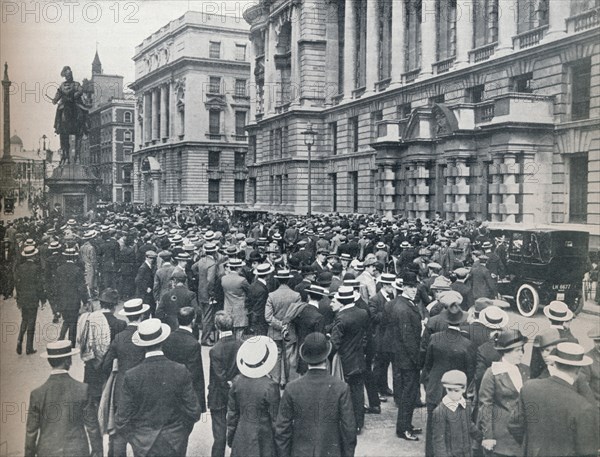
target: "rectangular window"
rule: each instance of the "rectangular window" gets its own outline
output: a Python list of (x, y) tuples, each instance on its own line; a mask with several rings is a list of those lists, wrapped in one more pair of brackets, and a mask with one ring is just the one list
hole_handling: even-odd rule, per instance
[(209, 133), (212, 135), (219, 135), (221, 131), (220, 122), (220, 120), (221, 112), (217, 110), (210, 110), (209, 115)]
[(128, 148), (124, 148), (126, 149), (123, 149), (124, 161), (127, 162), (131, 162), (132, 149)]
[(498, 0), (475, 0), (474, 5), (474, 11), (475, 49), (485, 45), (494, 43), (498, 41)]
[(485, 85), (478, 85), (466, 89), (466, 103), (481, 103), (484, 99)]
[(220, 59), (221, 55), (221, 42), (211, 41), (209, 44), (209, 57), (213, 59)]
[(125, 168), (124, 170), (123, 168), (123, 182), (126, 183), (131, 183), (131, 171), (129, 168)]
[(429, 106), (433, 106), (435, 104), (441, 104), (445, 103), (445, 94), (438, 94), (440, 95), (433, 96), (429, 98)]
[(359, 147), (358, 116), (353, 117), (349, 118), (349, 129), (350, 141), (351, 151), (354, 152), (358, 151)]
[(214, 94), (221, 94), (221, 77), (215, 76), (210, 76), (209, 79), (209, 93)]
[(397, 119), (400, 120), (408, 118), (410, 115), (412, 110), (411, 105), (411, 103), (404, 103), (397, 106)]
[(533, 93), (533, 73), (529, 72), (518, 76), (513, 77), (511, 83), (511, 87), (513, 92), (524, 93)]
[(276, 128), (276, 148), (279, 159), (283, 157), (283, 130), (282, 128), (278, 128), (277, 130)]
[(235, 114), (235, 122), (236, 136), (240, 136), (245, 138), (246, 115), (246, 111), (236, 111)]
[(256, 203), (257, 199), (257, 185), (256, 178), (250, 178), (250, 189), (252, 201), (252, 203)]
[(277, 199), (277, 203), (281, 204), (283, 201), (283, 183), (282, 176), (280, 175), (276, 177), (276, 181)]
[(436, 29), (437, 35), (437, 61), (441, 61), (449, 59), (456, 55), (456, 29), (457, 9), (456, 0), (440, 0), (437, 4), (437, 25)]
[(591, 70), (591, 60), (588, 58), (577, 62), (571, 65), (571, 87), (572, 91), (571, 114), (571, 120), (575, 121), (576, 120), (588, 119), (590, 110), (590, 92)]
[(569, 169), (569, 222), (574, 223), (586, 223), (588, 210), (587, 206), (588, 200), (588, 153), (573, 155), (569, 160), (570, 164)]
[(382, 121), (383, 119), (383, 113), (380, 109), (371, 113), (371, 137), (372, 141), (376, 140), (378, 136), (378, 122)]
[(234, 154), (234, 168), (237, 169), (241, 169), (245, 168), (246, 164), (245, 157), (246, 159), (246, 155), (245, 153), (240, 151), (236, 151)]
[(131, 142), (132, 140), (132, 132), (130, 131), (125, 131), (124, 134), (124, 141), (127, 142)]
[(246, 88), (246, 79), (236, 79), (235, 82), (235, 96), (241, 97), (245, 97), (247, 93)]
[(353, 193), (352, 197), (353, 205), (353, 212), (357, 214), (359, 207), (359, 191), (358, 176), (358, 172), (350, 172), (351, 188)]
[(330, 136), (331, 140), (332, 148), (332, 153), (333, 155), (337, 155), (337, 122), (331, 122), (329, 125)]
[(331, 187), (332, 191), (332, 210), (333, 212), (337, 212), (337, 202), (338, 198), (337, 193), (337, 174), (335, 173), (331, 173), (333, 174), (330, 174)]
[(237, 203), (245, 203), (245, 189), (246, 181), (244, 180), (237, 180), (237, 178), (234, 182), (234, 202)]
[(236, 49), (235, 59), (238, 61), (245, 61), (246, 59), (246, 45), (236, 44)]
[(248, 138), (248, 152), (250, 155), (250, 163), (255, 164), (256, 162), (256, 135), (250, 135)]
[(421, 64), (421, 40), (422, 6), (422, 1), (420, 0), (409, 1), (403, 0), (399, 1), (405, 1), (406, 12), (405, 15), (405, 60), (406, 71), (411, 71), (419, 69)]
[(274, 158), (275, 144), (275, 132), (272, 128), (269, 132), (269, 160), (271, 160)]
[(208, 202), (211, 203), (219, 203), (220, 193), (220, 180), (218, 179), (209, 179), (209, 187)]
[(220, 165), (220, 151), (209, 151), (208, 162), (208, 168), (211, 169), (219, 169)]

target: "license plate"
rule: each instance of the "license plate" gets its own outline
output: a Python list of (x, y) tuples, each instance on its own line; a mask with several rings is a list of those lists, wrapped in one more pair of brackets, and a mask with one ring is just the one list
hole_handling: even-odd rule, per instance
[(564, 301), (565, 297), (565, 294), (563, 293), (557, 293), (557, 295), (556, 299), (559, 301)]

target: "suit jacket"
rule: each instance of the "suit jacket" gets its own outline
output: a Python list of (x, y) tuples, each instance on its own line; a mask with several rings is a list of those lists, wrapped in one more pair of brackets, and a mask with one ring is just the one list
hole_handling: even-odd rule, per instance
[(248, 324), (248, 313), (246, 307), (246, 296), (250, 286), (247, 281), (243, 276), (236, 272), (227, 274), (221, 278), (221, 282), (224, 294), (224, 310), (232, 315), (234, 327), (246, 327)]
[(471, 284), (459, 281), (455, 281), (455, 282), (451, 284), (451, 289), (461, 294), (463, 298), (463, 300), (460, 306), (463, 311), (468, 311), (474, 304), (474, 299)]
[(308, 456), (331, 457), (353, 457), (356, 445), (356, 427), (349, 387), (346, 383), (328, 374), (326, 370), (312, 369), (302, 377), (288, 383), (282, 397), (276, 424), (276, 442), (280, 457), (303, 457)]
[(156, 310), (156, 317), (162, 320), (170, 325), (172, 330), (176, 330), (178, 327), (178, 313), (181, 308), (190, 306), (197, 309), (196, 293), (191, 292), (185, 285), (180, 285), (166, 292), (161, 298)]
[(265, 319), (265, 307), (269, 293), (268, 286), (258, 279), (256, 279), (250, 286), (248, 291), (246, 303), (249, 315), (250, 323), (251, 326), (257, 329), (262, 328), (266, 329), (268, 324)]
[(147, 263), (144, 261), (138, 270), (137, 274), (135, 278), (136, 290), (136, 295), (138, 298), (142, 298), (145, 304), (155, 304), (153, 293), (154, 279), (154, 268), (149, 267)]
[(311, 283), (308, 279), (304, 279), (294, 287), (294, 291), (299, 293), (301, 296), (302, 301), (307, 301), (308, 299), (308, 294), (305, 290), (310, 287)]
[(199, 405), (202, 413), (206, 411), (205, 390), (205, 384), (202, 360), (201, 347), (198, 341), (190, 331), (179, 328), (172, 332), (163, 344), (163, 352), (168, 359), (186, 366), (191, 375), (194, 389), (198, 398)]
[(497, 294), (497, 284), (492, 277), (490, 272), (485, 265), (475, 264), (471, 269), (470, 274), (471, 278), (472, 290), (474, 300), (483, 297), (494, 299)]
[(368, 312), (355, 306), (338, 311), (334, 321), (331, 333), (331, 341), (334, 351), (339, 353), (343, 371), (346, 377), (364, 372), (366, 368), (365, 356), (366, 334), (368, 332), (369, 324)]
[(600, 444), (598, 438), (598, 413), (597, 406), (589, 403), (580, 395), (576, 393), (573, 387), (565, 381), (556, 377), (552, 376), (548, 378), (532, 380), (525, 383), (521, 390), (518, 408), (508, 426), (509, 431), (518, 442), (522, 443), (524, 455), (528, 457), (573, 456), (596, 456)]
[(114, 272), (119, 270), (119, 257), (120, 247), (117, 241), (112, 237), (100, 242), (97, 253), (97, 257), (99, 265), (99, 270), (102, 272)]
[(289, 288), (286, 284), (282, 284), (278, 289), (270, 293), (269, 293), (265, 307), (265, 319), (269, 325), (268, 336), (274, 340), (282, 340), (283, 338), (281, 333), (284, 317), (290, 304), (302, 301), (299, 293)]
[(376, 352), (381, 352), (383, 349), (383, 338), (385, 327), (385, 323), (382, 322), (383, 314), (385, 305), (388, 301), (380, 290), (369, 302), (369, 307), (370, 313), (374, 336), (374, 348)]
[(476, 356), (476, 370), (475, 374), (476, 386), (478, 392), (481, 382), (486, 371), (491, 365), (493, 362), (500, 361), (502, 356), (494, 347), (494, 343), (490, 340), (483, 344), (477, 349)]
[(236, 339), (232, 336), (228, 336), (220, 339), (209, 351), (210, 363), (210, 367), (208, 391), (208, 408), (212, 410), (219, 410), (227, 407), (229, 388), (228, 381), (231, 382), (239, 372), (236, 361), (236, 356), (242, 341)]
[[(493, 439), (497, 441), (493, 451), (502, 455), (521, 455), (521, 446), (509, 432), (507, 427), (511, 417), (517, 412), (519, 405), (519, 393), (507, 372), (494, 374), (494, 364), (484, 374), (479, 391), (479, 402), (478, 425), (483, 434), (483, 439)], [(524, 365), (518, 365), (523, 383), (529, 379), (529, 369)]]
[(118, 409), (123, 391), (123, 384), (125, 373), (130, 369), (136, 366), (144, 360), (145, 350), (141, 347), (134, 345), (132, 341), (132, 336), (137, 330), (137, 326), (132, 325), (128, 325), (125, 329), (117, 334), (111, 344), (102, 364), (102, 368), (107, 376), (112, 369), (114, 359), (118, 359), (118, 371), (115, 380), (115, 391), (114, 400), (116, 408)]
[[(43, 385), (31, 392), (27, 417), (25, 445), (25, 457), (63, 457), (102, 456), (103, 450), (102, 437), (99, 430), (98, 420), (88, 394), (88, 385), (74, 380), (68, 373), (52, 374)], [(91, 454), (88, 442), (88, 437), (91, 445)]]
[(124, 380), (122, 401), (116, 412), (115, 421), (117, 430), (125, 435), (132, 446), (136, 455), (145, 455), (151, 451), (155, 455), (184, 456), (189, 435), (195, 422), (199, 420), (201, 413), (197, 395), (194, 390), (190, 373), (185, 366), (167, 359), (163, 354), (143, 359), (142, 363), (126, 372)]
[(20, 309), (37, 309), (38, 305), (46, 300), (44, 288), (44, 282), (41, 277), (41, 269), (38, 263), (32, 260), (27, 260), (18, 264), (14, 275), (17, 297), (17, 303)]
[[(316, 332), (323, 332), (323, 323), (324, 319), (318, 308), (310, 304), (307, 304), (292, 321), (294, 327), (296, 338), (296, 344), (297, 348), (300, 348), (304, 342), (305, 338), (311, 333)], [(307, 372), (308, 366), (304, 360), (300, 357), (296, 357), (297, 360), (296, 371), (300, 374)]]
[(153, 294), (155, 302), (159, 302), (164, 293), (170, 289), (170, 281), (171, 275), (175, 267), (171, 262), (165, 262), (158, 268), (154, 276), (153, 290)]
[(422, 382), (425, 386), (426, 390), (426, 400), (428, 404), (436, 405), (440, 402), (444, 395), (441, 379), (444, 373), (451, 370), (459, 370), (463, 372), (467, 375), (467, 386), (473, 378), (475, 371), (475, 355), (473, 344), (461, 334), (460, 330), (449, 328), (441, 332), (436, 333), (432, 336), (426, 353), (422, 376)]
[(89, 296), (84, 277), (83, 271), (78, 264), (71, 262), (66, 262), (57, 269), (57, 288), (58, 288), (60, 311), (68, 311), (72, 312), (79, 311), (82, 302), (87, 302)]
[(474, 321), (469, 324), (467, 329), (470, 341), (472, 342), (476, 349), (482, 345), (490, 340), (492, 330), (487, 327), (478, 321)]
[(192, 266), (192, 271), (198, 276), (198, 300), (200, 304), (209, 303), (209, 300), (214, 297), (215, 282), (217, 277), (217, 261), (211, 256), (206, 256), (202, 258)]
[(583, 367), (580, 371), (580, 377), (584, 378), (587, 382), (595, 398), (596, 402), (600, 402), (600, 352), (597, 348), (593, 348), (586, 354), (592, 358), (593, 363), (591, 365)]
[(383, 315), (383, 322), (385, 322), (385, 327), (383, 339), (383, 347), (388, 352), (392, 352), (397, 354), (401, 369), (420, 369), (421, 318), (421, 315), (416, 305), (405, 297), (399, 296), (385, 304)]
[(229, 394), (227, 418), (227, 441), (231, 448), (231, 457), (276, 457), (276, 451), (274, 438), (275, 432), (275, 422), (279, 408), (280, 396), (278, 384), (268, 376), (257, 378), (249, 378), (240, 374), (234, 379)]

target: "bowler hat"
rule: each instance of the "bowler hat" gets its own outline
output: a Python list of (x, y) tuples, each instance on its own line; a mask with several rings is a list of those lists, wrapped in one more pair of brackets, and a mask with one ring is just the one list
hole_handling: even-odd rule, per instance
[(119, 295), (117, 290), (112, 288), (107, 288), (102, 291), (102, 292), (99, 298), (100, 302), (112, 304), (116, 305), (118, 302)]
[(523, 346), (527, 342), (527, 338), (517, 329), (505, 329), (498, 334), (495, 339), (494, 344), (494, 348), (498, 351), (508, 351), (515, 348)]
[(326, 360), (330, 353), (332, 348), (331, 342), (327, 338), (326, 336), (319, 332), (314, 332), (308, 335), (307, 335), (303, 343), (300, 348), (300, 356), (307, 364), (317, 364)]
[(320, 286), (328, 287), (331, 285), (333, 277), (333, 273), (328, 271), (324, 271), (320, 273), (319, 273), (317, 277), (317, 281)]
[(402, 277), (404, 285), (404, 286), (408, 286), (415, 287), (418, 285), (417, 276), (414, 272), (408, 271), (407, 270)]

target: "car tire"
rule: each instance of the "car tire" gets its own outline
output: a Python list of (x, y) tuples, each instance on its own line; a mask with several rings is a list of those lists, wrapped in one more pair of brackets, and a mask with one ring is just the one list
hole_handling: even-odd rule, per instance
[(535, 287), (526, 283), (519, 287), (515, 296), (515, 300), (517, 308), (520, 314), (525, 317), (532, 317), (537, 313), (540, 302), (539, 294)]

